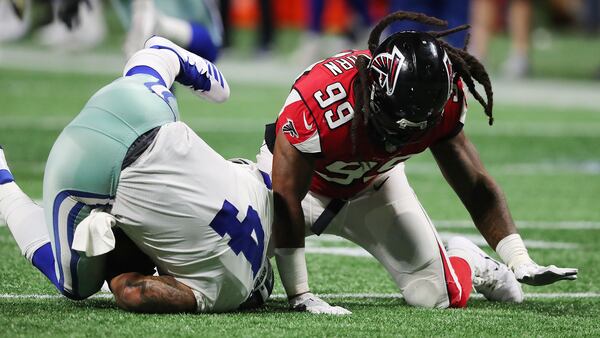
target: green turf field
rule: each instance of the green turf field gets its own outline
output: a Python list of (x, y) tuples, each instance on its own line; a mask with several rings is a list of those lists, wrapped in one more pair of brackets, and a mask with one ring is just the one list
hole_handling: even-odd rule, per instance
[[(524, 287), (529, 299), (519, 305), (491, 303), (475, 296), (467, 310), (424, 310), (406, 306), (386, 273), (372, 258), (364, 257), (359, 249), (349, 243), (331, 238), (308, 241), (308, 248), (342, 248), (355, 255), (307, 254), (312, 288), (333, 303), (347, 307), (354, 312), (351, 316), (340, 318), (287, 312), (282, 296), (283, 290), (279, 284), (275, 291), (276, 296), (263, 311), (214, 315), (136, 315), (118, 310), (109, 295), (104, 294), (90, 300), (75, 302), (60, 298), (47, 281), (22, 258), (6, 227), (0, 227), (0, 336), (166, 336), (448, 336), (600, 336), (600, 274), (598, 246), (600, 239), (600, 112), (580, 109), (564, 109), (549, 107), (526, 107), (498, 104), (496, 110), (497, 124), (489, 128), (480, 108), (472, 102), (466, 130), (479, 149), (488, 168), (504, 188), (515, 217), (522, 226), (522, 235), (532, 243), (530, 251), (539, 262), (580, 268), (580, 280), (538, 288)], [(44, 162), (53, 141), (65, 124), (78, 112), (89, 96), (113, 77), (23, 71), (0, 69), (1, 107), (0, 138), (18, 182), (35, 198), (40, 198)], [(180, 87), (177, 91), (183, 118), (218, 151), (227, 157), (242, 156), (252, 159), (261, 141), (262, 125), (273, 119), (287, 93), (287, 86), (248, 85), (233, 82), (231, 102), (219, 106), (200, 101)], [(444, 237), (454, 233), (477, 234), (467, 220), (468, 216), (441, 177), (428, 153), (408, 161), (408, 172), (417, 193)]]

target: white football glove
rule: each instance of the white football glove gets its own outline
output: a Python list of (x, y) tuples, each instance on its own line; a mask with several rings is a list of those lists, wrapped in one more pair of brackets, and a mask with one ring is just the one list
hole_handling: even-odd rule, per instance
[(533, 262), (529, 262), (527, 263), (521, 264), (513, 268), (516, 277), (519, 282), (535, 286), (547, 285), (562, 280), (573, 280), (577, 279), (578, 268), (559, 268), (554, 265), (546, 266), (541, 266)]
[(511, 268), (514, 273), (516, 278), (519, 282), (535, 286), (547, 285), (562, 280), (573, 280), (577, 279), (578, 268), (559, 268), (554, 265), (546, 266), (541, 266), (534, 262), (530, 257), (523, 241), (519, 235), (515, 233), (507, 236), (500, 241), (496, 247), (496, 251), (507, 265)]
[(305, 312), (304, 311), (315, 314), (345, 315), (351, 314), (352, 312), (346, 309), (339, 306), (332, 306), (312, 293), (308, 292), (297, 296), (289, 300), (289, 303), (292, 310)]

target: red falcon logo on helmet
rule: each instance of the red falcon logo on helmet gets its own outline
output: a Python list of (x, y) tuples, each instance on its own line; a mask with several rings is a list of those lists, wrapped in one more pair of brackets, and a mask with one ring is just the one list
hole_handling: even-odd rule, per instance
[(391, 54), (389, 53), (380, 53), (371, 61), (371, 68), (379, 74), (378, 81), (379, 85), (386, 90), (387, 95), (392, 95), (394, 92), (400, 69), (405, 60), (405, 56), (400, 52), (396, 46), (394, 46)]

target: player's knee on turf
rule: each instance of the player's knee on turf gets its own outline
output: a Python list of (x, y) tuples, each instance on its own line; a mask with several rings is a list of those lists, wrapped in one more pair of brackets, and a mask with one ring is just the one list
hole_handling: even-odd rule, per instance
[(56, 287), (60, 293), (71, 300), (84, 300), (100, 291), (105, 279), (105, 255), (91, 257), (87, 257), (82, 253), (77, 259), (77, 269), (72, 270), (73, 275), (69, 284), (65, 283), (60, 284)]
[(403, 296), (407, 304), (416, 307), (433, 308), (448, 307), (448, 302), (443, 300), (448, 298), (447, 293), (444, 286), (431, 280), (424, 278), (411, 281), (402, 291)]
[(64, 296), (72, 300), (78, 301), (87, 299), (88, 298), (99, 291), (100, 291), (102, 285), (100, 284), (98, 287), (93, 289), (93, 291), (79, 292), (76, 293), (72, 291), (64, 289), (59, 289), (59, 292)]
[(88, 297), (79, 296), (81, 295), (74, 294), (66, 290), (59, 290), (63, 296), (72, 300), (73, 300), (77, 301), (86, 299)]

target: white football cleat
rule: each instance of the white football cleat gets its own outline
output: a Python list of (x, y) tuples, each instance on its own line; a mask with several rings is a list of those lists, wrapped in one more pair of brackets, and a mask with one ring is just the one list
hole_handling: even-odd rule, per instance
[[(513, 272), (504, 264), (493, 259), (476, 245), (466, 238), (458, 236), (450, 239), (447, 246), (449, 254), (458, 252), (466, 254), (468, 257), (467, 261), (469, 262), (473, 271), (473, 285), (476, 291), (484, 295), (486, 299), (493, 301), (521, 303), (524, 297), (521, 285), (517, 280)], [(463, 257), (459, 253), (457, 256)]]
[(213, 102), (224, 102), (230, 97), (230, 89), (224, 76), (213, 63), (203, 58), (180, 47), (171, 41), (159, 36), (154, 36), (146, 41), (145, 48), (166, 49), (175, 53), (179, 59), (180, 67), (179, 73), (175, 79), (178, 82), (192, 89), (196, 95)]

